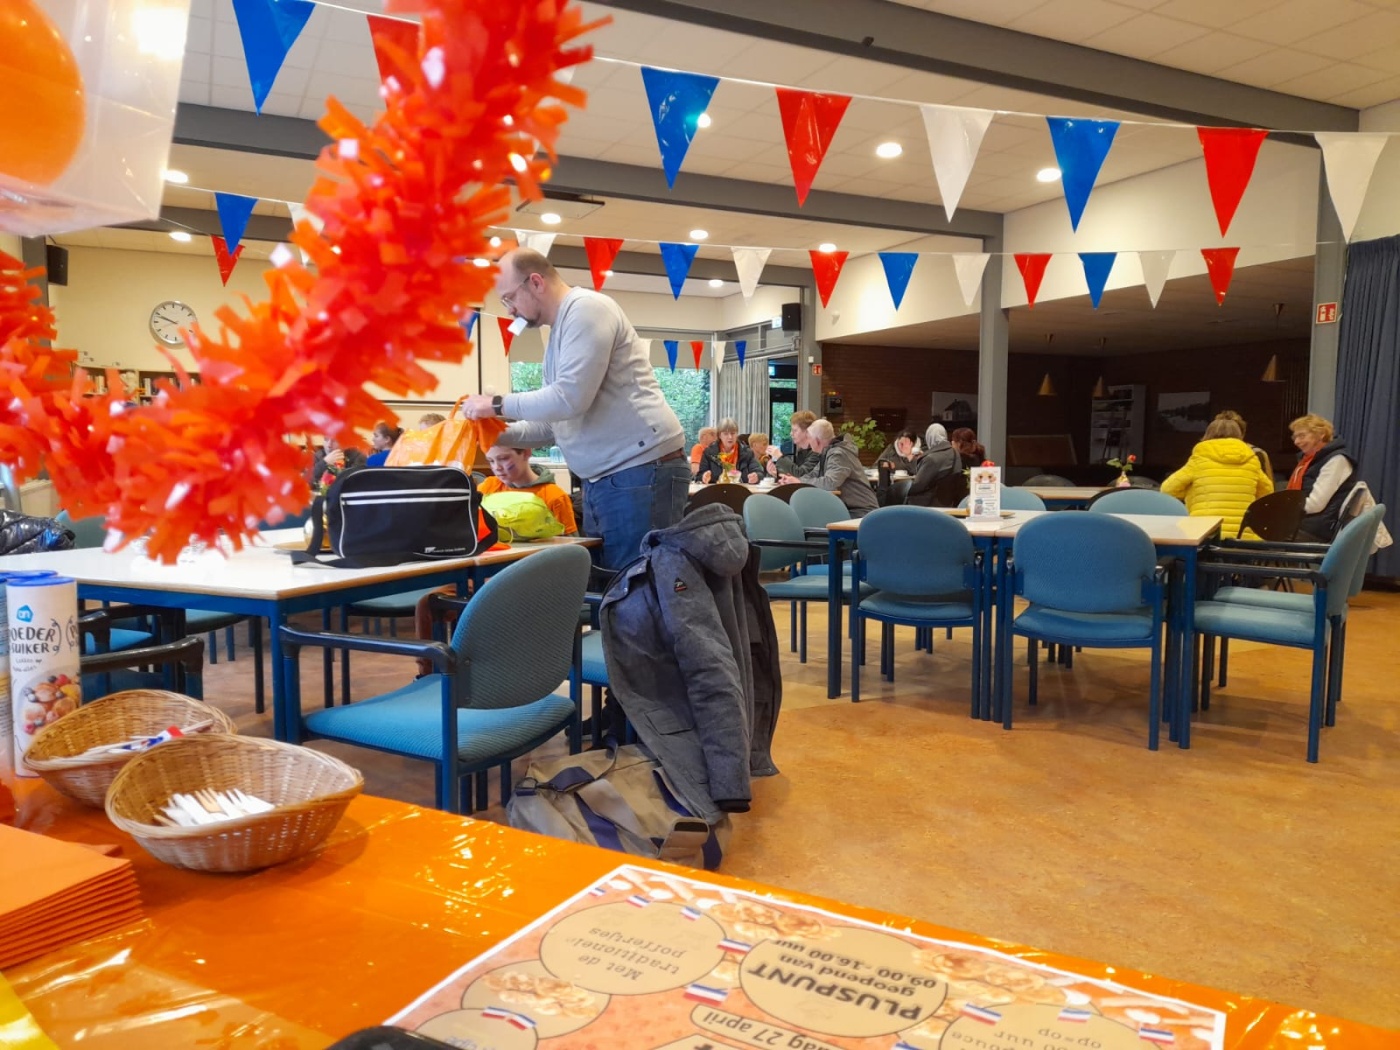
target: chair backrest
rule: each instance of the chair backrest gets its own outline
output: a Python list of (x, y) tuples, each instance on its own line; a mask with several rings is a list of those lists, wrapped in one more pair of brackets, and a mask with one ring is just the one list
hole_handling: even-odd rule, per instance
[(1355, 597), (1364, 587), (1366, 572), (1375, 544), (1375, 539), (1381, 525), (1385, 510), (1384, 505), (1378, 504), (1359, 514), (1357, 519), (1367, 519), (1363, 529), (1363, 550), (1356, 563), (1355, 569), (1348, 592), (1349, 597)]
[(867, 583), (876, 589), (914, 596), (935, 596), (955, 593), (967, 589), (967, 568), (975, 563), (975, 552), (972, 538), (963, 524), (946, 514), (931, 508), (902, 506), (876, 509), (862, 518), (857, 535)]
[(1255, 500), (1245, 511), (1238, 535), (1243, 536), (1246, 529), (1251, 530), (1263, 540), (1273, 542), (1291, 542), (1296, 538), (1304, 512), (1305, 497), (1302, 490), (1284, 490), (1270, 493)]
[(932, 501), (934, 506), (943, 507), (950, 507), (959, 506), (959, 500), (968, 494), (968, 478), (959, 470), (955, 470), (951, 473), (943, 476), (934, 481), (932, 492)]
[(1123, 488), (1100, 493), (1088, 505), (1087, 510), (1099, 513), (1153, 515), (1162, 516), (1187, 516), (1188, 511), (1184, 503), (1178, 499), (1162, 492), (1142, 489)]
[[(792, 494), (790, 504), (803, 526), (809, 528), (823, 528), (832, 522), (848, 520), (852, 517), (851, 511), (836, 493), (810, 486), (803, 486), (801, 490)], [(851, 479), (850, 484), (865, 483), (857, 479)]]
[(54, 518), (75, 534), (74, 547), (78, 549), (101, 548), (104, 544), (107, 531), (104, 517), (94, 516), (81, 519), (72, 519), (66, 510), (60, 510)]
[(532, 703), (552, 693), (571, 674), (574, 640), (592, 562), (587, 550), (579, 545), (561, 545), (540, 550), (507, 567), (485, 583), (466, 605), (451, 641), (459, 662), (458, 674), (463, 702), (473, 708), (510, 708)]
[[(744, 504), (742, 512), (746, 532), (750, 539), (757, 541), (801, 542), (805, 539), (802, 525), (792, 507), (783, 501), (771, 495), (761, 493), (752, 495)], [(764, 571), (771, 571), (790, 567), (801, 561), (805, 553), (802, 549), (762, 546), (760, 550), (760, 568)]]
[(1037, 474), (1019, 484), (1026, 486), (1053, 487), (1074, 487), (1074, 482), (1062, 476), (1050, 474)]
[(811, 487), (798, 483), (789, 483), (776, 486), (765, 493), (786, 503), (790, 501), (793, 494), (806, 488)]
[(1328, 580), (1326, 612), (1328, 616), (1340, 616), (1344, 611), (1358, 573), (1364, 574), (1364, 564), (1368, 560), (1380, 519), (1373, 513), (1377, 508), (1372, 508), (1351, 521), (1337, 534), (1323, 559), (1319, 571)]
[[(1002, 485), (1000, 489), (1000, 506), (1002, 510), (1028, 510), (1043, 511), (1047, 509), (1043, 500), (1036, 494), (1023, 489)], [(964, 496), (958, 504), (958, 508), (967, 508), (971, 496)]]
[(752, 493), (749, 489), (742, 485), (732, 484), (713, 484), (700, 490), (690, 497), (685, 510), (687, 514), (701, 507), (718, 503), (727, 507), (741, 515), (744, 504)]
[(1144, 476), (1134, 474), (1129, 477), (1129, 487), (1137, 489), (1150, 489), (1155, 490), (1160, 488), (1159, 482)]
[(1019, 528), (1014, 539), (1014, 557), (1020, 593), (1029, 601), (1060, 610), (1089, 613), (1130, 611), (1144, 606), (1143, 585), (1156, 571), (1156, 549), (1148, 534), (1134, 524), (1110, 516), (1067, 512), (1038, 516)]

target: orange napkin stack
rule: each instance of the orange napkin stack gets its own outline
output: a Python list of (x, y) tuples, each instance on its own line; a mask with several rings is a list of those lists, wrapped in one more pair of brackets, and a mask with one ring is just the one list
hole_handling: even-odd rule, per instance
[(0, 825), (0, 971), (73, 942), (92, 937), (143, 918), (137, 882), (130, 861), (106, 856), (83, 846)]

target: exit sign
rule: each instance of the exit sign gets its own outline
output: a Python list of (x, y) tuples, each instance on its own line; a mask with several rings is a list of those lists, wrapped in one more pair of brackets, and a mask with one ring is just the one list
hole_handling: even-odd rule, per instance
[(811, 372), (813, 376), (822, 376), (822, 365), (819, 363), (815, 363), (811, 365)]
[(1326, 302), (1317, 304), (1316, 317), (1316, 324), (1327, 324), (1336, 323), (1338, 315), (1338, 302)]

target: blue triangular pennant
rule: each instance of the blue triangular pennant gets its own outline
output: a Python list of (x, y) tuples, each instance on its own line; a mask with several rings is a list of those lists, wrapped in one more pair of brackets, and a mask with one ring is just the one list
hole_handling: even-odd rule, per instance
[(658, 69), (642, 66), (641, 70), (668, 187), (672, 187), (697, 129), (697, 121), (707, 107), (719, 81), (716, 77)]
[(1061, 174), (1062, 185), (1071, 220), (1072, 228), (1076, 231), (1089, 196), (1118, 129), (1120, 122), (1103, 120), (1089, 120), (1046, 117)]
[(252, 211), (258, 202), (256, 198), (224, 193), (215, 193), (216, 204), (223, 236), (230, 252), (236, 251), (247, 226)]
[(1116, 258), (1116, 252), (1100, 252), (1096, 253), (1079, 253), (1093, 307), (1097, 309)]
[(911, 252), (880, 252), (879, 257), (883, 266), (890, 293), (896, 310), (900, 308), (914, 267), (918, 260), (918, 254)]
[(317, 5), (309, 0), (232, 0), (242, 42), (256, 109), (260, 112), (286, 57)]
[(467, 318), (464, 324), (466, 337), (469, 341), (472, 337), (481, 312), (476, 309), (470, 310)]
[(669, 278), (674, 298), (678, 299), (698, 249), (698, 244), (661, 243), (659, 246), (664, 265)]
[(737, 340), (734, 344), (738, 361), (741, 368), (744, 368), (747, 344), (747, 340)]
[(668, 358), (671, 372), (675, 372), (678, 356), (678, 340), (669, 340), (663, 340)]

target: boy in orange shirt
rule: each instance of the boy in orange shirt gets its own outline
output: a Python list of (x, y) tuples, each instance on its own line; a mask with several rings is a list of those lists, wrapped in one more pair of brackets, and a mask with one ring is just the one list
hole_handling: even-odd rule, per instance
[(572, 536), (578, 533), (571, 497), (554, 482), (554, 475), (550, 471), (534, 467), (529, 462), (530, 450), (510, 447), (497, 443), (485, 454), (494, 475), (477, 485), (482, 496), (504, 491), (532, 492), (543, 500), (553, 515), (564, 527), (564, 535)]

